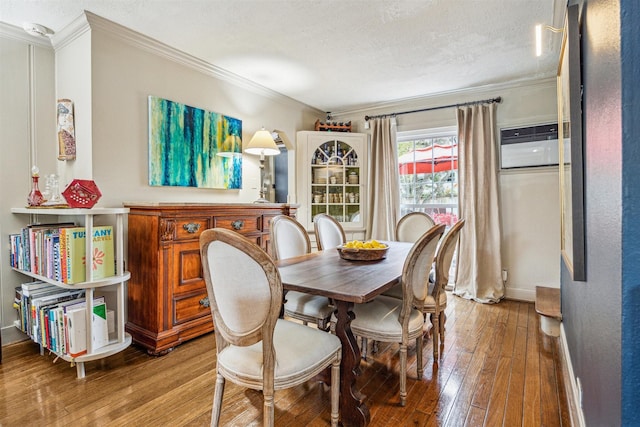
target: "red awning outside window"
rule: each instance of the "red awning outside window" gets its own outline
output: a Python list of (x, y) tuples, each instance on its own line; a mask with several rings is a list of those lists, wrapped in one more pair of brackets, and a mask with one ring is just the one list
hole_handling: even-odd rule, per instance
[(428, 173), (448, 171), (457, 169), (458, 151), (457, 143), (453, 145), (435, 145), (428, 147), (418, 149), (405, 154), (399, 157), (398, 161), (400, 174)]

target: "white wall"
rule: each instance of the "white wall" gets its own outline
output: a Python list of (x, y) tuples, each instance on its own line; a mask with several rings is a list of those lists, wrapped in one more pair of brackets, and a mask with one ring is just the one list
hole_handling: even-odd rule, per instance
[[(50, 45), (26, 34), (23, 30), (0, 23), (0, 95), (2, 99), (0, 106), (0, 238), (1, 245), (0, 256), (0, 324), (3, 344), (23, 337), (13, 325), (13, 321), (18, 318), (12, 306), (15, 288), (25, 277), (9, 268), (8, 250), (9, 234), (17, 232), (28, 218), (10, 214), (11, 207), (24, 207), (31, 187), (31, 166), (35, 164), (40, 168), (40, 176), (56, 172), (56, 161), (57, 145), (55, 134), (54, 53)], [(31, 149), (37, 145), (39, 150)], [(42, 182), (40, 189), (45, 189)]]
[[(506, 285), (506, 298), (535, 301), (535, 285), (560, 287), (560, 249), (559, 190), (557, 168), (529, 168), (516, 170), (505, 170), (500, 172), (501, 221), (502, 227), (502, 258), (503, 268), (508, 270), (508, 279)], [(343, 121), (352, 120), (357, 132), (371, 132), (364, 128), (364, 116), (435, 107), (492, 98), (501, 96), (503, 100), (497, 107), (498, 128), (504, 128), (557, 122), (556, 87), (555, 78), (546, 80), (507, 85), (498, 85), (416, 100), (412, 102), (386, 104), (372, 109), (338, 113), (333, 115)], [(456, 126), (455, 108), (448, 108), (397, 116), (398, 131)]]

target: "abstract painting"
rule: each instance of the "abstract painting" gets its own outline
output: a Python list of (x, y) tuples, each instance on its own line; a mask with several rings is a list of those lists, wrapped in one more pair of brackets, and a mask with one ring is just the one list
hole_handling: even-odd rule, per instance
[(149, 186), (178, 186), (223, 189), (242, 189), (242, 121), (234, 118), (149, 95)]

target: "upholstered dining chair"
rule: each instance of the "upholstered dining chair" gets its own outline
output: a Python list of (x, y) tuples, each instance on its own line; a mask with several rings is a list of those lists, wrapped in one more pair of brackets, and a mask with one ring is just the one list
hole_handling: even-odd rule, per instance
[(370, 302), (365, 304), (356, 304), (353, 309), (355, 317), (351, 323), (351, 329), (356, 336), (377, 341), (400, 343), (400, 404), (405, 407), (407, 395), (406, 387), (407, 367), (407, 347), (411, 340), (416, 340), (417, 368), (417, 379), (422, 378), (423, 372), (422, 351), (424, 319), (423, 313), (415, 307), (422, 306), (427, 295), (429, 282), (428, 278), (431, 265), (438, 242), (444, 231), (446, 225), (439, 225), (432, 228), (421, 236), (414, 244), (405, 261), (401, 281), (403, 295), (402, 299), (381, 295)]
[(279, 318), (283, 289), (279, 272), (272, 258), (254, 243), (237, 233), (230, 230), (215, 228), (204, 231), (200, 237), (200, 247), (203, 269), (215, 330), (217, 359), (216, 364), (216, 380), (213, 403), (211, 426), (218, 426), (220, 418), (225, 382), (229, 380), (241, 386), (263, 391), (263, 426), (274, 426), (274, 391), (295, 386), (311, 379), (331, 365), (331, 426), (337, 426), (339, 415), (339, 384), (341, 353), (341, 341), (334, 335)]
[(421, 307), (421, 311), (425, 314), (430, 314), (430, 318), (432, 325), (433, 351), (434, 361), (439, 360), (439, 355), (440, 345), (444, 343), (446, 315), (445, 310), (447, 306), (447, 295), (445, 289), (448, 283), (451, 265), (459, 237), (459, 233), (465, 223), (465, 219), (461, 219), (443, 236), (435, 257), (435, 283), (430, 284), (429, 294), (424, 300), (421, 305), (417, 301), (417, 307)]
[[(309, 237), (304, 227), (292, 217), (285, 215), (278, 215), (271, 220), (270, 233), (272, 255), (275, 260), (284, 259), (306, 254), (311, 252), (311, 246)], [(332, 313), (335, 309), (327, 297), (312, 295), (294, 291), (288, 291), (285, 296), (284, 315), (300, 320), (305, 324), (312, 322), (316, 324), (320, 330), (328, 330)]]
[(316, 214), (313, 220), (318, 250), (334, 248), (345, 243), (346, 239), (345, 233), (343, 228), (337, 220), (331, 216), (326, 214)]
[(414, 242), (428, 230), (435, 225), (435, 221), (427, 214), (423, 212), (410, 212), (401, 218), (396, 225), (395, 230), (395, 236), (397, 241), (406, 242)]
[[(435, 221), (428, 214), (421, 212), (411, 212), (401, 217), (396, 225), (395, 230), (395, 235), (396, 241), (415, 243), (422, 235), (435, 225)], [(383, 293), (383, 295), (392, 296), (401, 299), (402, 297), (402, 291), (401, 286), (397, 285)]]

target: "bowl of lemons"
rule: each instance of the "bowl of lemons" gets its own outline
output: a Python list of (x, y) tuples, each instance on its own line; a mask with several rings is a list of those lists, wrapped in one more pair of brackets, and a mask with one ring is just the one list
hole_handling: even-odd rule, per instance
[(355, 261), (377, 261), (385, 258), (389, 248), (388, 245), (374, 240), (365, 241), (353, 240), (337, 247), (338, 252), (343, 259)]

